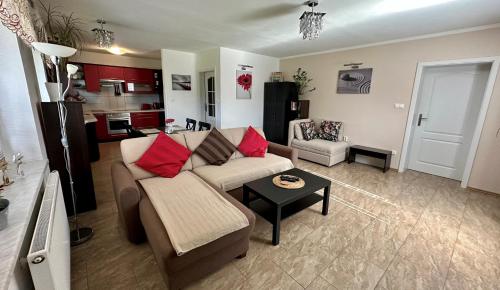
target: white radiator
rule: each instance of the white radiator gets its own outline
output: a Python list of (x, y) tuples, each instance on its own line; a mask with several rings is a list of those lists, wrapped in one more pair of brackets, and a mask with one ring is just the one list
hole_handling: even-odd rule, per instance
[(34, 233), (29, 252), (27, 258), (35, 289), (40, 290), (69, 290), (71, 286), (70, 253), (70, 237), (69, 228), (59, 175), (57, 171), (49, 173)]

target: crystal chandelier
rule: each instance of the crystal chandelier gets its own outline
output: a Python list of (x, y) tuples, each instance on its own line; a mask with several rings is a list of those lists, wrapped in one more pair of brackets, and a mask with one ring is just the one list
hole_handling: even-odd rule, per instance
[(318, 38), (320, 33), (322, 29), (323, 22), (322, 18), (327, 13), (315, 12), (314, 7), (318, 5), (318, 0), (309, 0), (304, 4), (311, 7), (311, 12), (304, 12), (300, 18), (299, 17), (300, 23), (300, 32), (298, 32), (302, 34), (303, 39), (307, 39), (312, 40)]
[(95, 33), (95, 39), (98, 46), (98, 47), (103, 48), (107, 48), (107, 49), (111, 48), (114, 42), (114, 32), (104, 29), (104, 24), (106, 24), (106, 22), (104, 19), (101, 19), (97, 20), (97, 23), (100, 24), (100, 28), (95, 28), (91, 30)]

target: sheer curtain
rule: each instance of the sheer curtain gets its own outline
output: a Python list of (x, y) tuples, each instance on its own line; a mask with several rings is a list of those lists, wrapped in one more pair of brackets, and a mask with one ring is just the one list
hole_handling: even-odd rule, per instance
[(33, 24), (31, 14), (32, 9), (31, 4), (29, 0), (0, 0), (0, 20), (4, 26), (14, 33), (28, 45), (37, 40), (36, 39), (36, 35)]

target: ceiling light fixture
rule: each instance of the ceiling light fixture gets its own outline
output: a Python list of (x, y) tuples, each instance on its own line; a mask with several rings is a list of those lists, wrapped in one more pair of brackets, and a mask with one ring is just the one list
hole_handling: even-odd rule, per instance
[(104, 19), (101, 19), (97, 20), (97, 23), (100, 24), (100, 28), (95, 28), (91, 30), (95, 33), (95, 39), (98, 46), (98, 47), (103, 48), (107, 48), (107, 49), (111, 48), (114, 42), (114, 32), (104, 29), (104, 24), (106, 24), (106, 22)]
[(122, 55), (126, 53), (127, 52), (123, 49), (119, 47), (112, 47), (108, 49), (107, 48), (108, 52), (109, 52), (116, 55)]
[(315, 12), (314, 9), (319, 3), (319, 0), (309, 0), (304, 4), (311, 8), (310, 12), (305, 11), (299, 19), (300, 21), (300, 30), (299, 34), (302, 34), (303, 39), (307, 39), (312, 40), (318, 38), (323, 26), (323, 17), (327, 13)]
[(377, 12), (382, 13), (393, 13), (412, 10), (443, 4), (454, 1), (456, 0), (417, 0), (419, 1), (413, 0), (384, 0), (376, 6)]

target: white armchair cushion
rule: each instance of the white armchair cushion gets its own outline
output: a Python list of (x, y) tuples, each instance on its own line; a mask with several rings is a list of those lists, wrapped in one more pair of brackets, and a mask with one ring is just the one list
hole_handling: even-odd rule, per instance
[(299, 140), (303, 140), (304, 139), (303, 135), (302, 130), (299, 123), (298, 123), (294, 125), (294, 128), (295, 138)]

